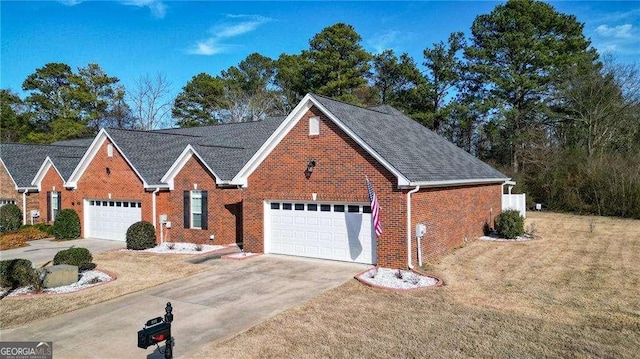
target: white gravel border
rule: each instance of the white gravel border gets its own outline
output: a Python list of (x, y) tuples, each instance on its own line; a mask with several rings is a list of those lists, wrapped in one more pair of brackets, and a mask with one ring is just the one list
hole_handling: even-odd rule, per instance
[[(65, 286), (45, 289), (40, 293), (34, 293), (32, 286), (22, 287), (18, 288), (10, 293), (7, 297), (14, 297), (32, 294), (56, 294), (71, 293), (100, 284), (112, 281), (113, 279), (111, 276), (103, 272), (96, 270), (81, 272), (81, 277), (78, 282)], [(0, 296), (4, 296), (7, 291), (4, 289), (0, 289)], [(94, 279), (98, 282), (93, 283)]]
[(408, 289), (423, 288), (433, 286), (437, 284), (439, 280), (428, 276), (424, 276), (411, 271), (401, 270), (402, 275), (402, 279), (397, 277), (398, 269), (381, 268), (373, 268), (359, 275), (357, 278), (362, 281), (374, 285), (394, 289)]
[[(199, 252), (196, 248), (198, 245), (194, 243), (176, 242), (165, 242), (155, 247), (139, 251), (127, 249), (123, 249), (123, 251), (138, 252), (143, 252), (161, 254), (198, 254), (207, 253), (219, 250), (226, 247), (221, 245), (209, 245), (203, 244), (199, 245), (202, 248)], [(171, 250), (169, 247), (170, 244), (174, 246)]]
[(225, 255), (225, 258), (241, 259), (244, 258), (252, 257), (257, 255), (260, 253), (244, 252), (237, 252), (239, 253), (234, 253)]
[(533, 240), (536, 238), (526, 233), (522, 236), (517, 236), (516, 238), (512, 239), (505, 238), (501, 237), (496, 233), (492, 233), (489, 235), (487, 235), (479, 237), (478, 239), (484, 241), (510, 242), (520, 242)]

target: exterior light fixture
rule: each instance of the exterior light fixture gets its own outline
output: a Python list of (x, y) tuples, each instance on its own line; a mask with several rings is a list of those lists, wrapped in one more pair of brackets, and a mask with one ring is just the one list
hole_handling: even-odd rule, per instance
[(315, 160), (311, 160), (308, 164), (307, 167), (307, 171), (310, 175), (313, 171), (315, 166), (316, 166), (316, 162)]
[(111, 171), (109, 167), (106, 167), (106, 174), (109, 175), (111, 174)]

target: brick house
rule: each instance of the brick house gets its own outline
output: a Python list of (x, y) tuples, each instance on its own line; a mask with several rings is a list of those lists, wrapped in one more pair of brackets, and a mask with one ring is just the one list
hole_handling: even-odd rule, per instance
[(11, 203), (18, 205), (23, 215), (23, 224), (40, 223), (53, 223), (56, 215), (62, 208), (73, 207), (73, 203), (63, 195), (66, 191), (64, 185), (65, 180), (75, 168), (86, 149), (86, 140), (81, 141), (66, 141), (53, 145), (43, 145), (16, 143), (0, 143), (0, 205)]
[[(241, 243), (247, 251), (273, 253), (376, 264), (388, 267), (407, 267), (426, 259), (436, 258), (481, 235), (485, 223), (491, 223), (501, 208), (502, 186), (509, 178), (389, 106), (362, 108), (309, 93), (287, 117), (268, 118), (257, 122), (150, 131), (102, 129), (92, 141), (70, 174), (61, 174), (64, 189), (62, 204), (73, 206), (81, 217), (83, 236), (123, 240), (127, 226), (143, 219), (154, 224), (159, 242), (164, 241), (224, 244)], [(32, 179), (41, 192), (60, 185), (51, 173), (57, 159), (48, 156)], [(371, 211), (365, 178), (369, 179), (380, 203), (383, 232), (377, 239), (372, 227)], [(426, 225), (426, 232), (420, 239), (414, 234), (417, 223)], [(39, 208), (44, 209), (45, 200), (39, 199)]]

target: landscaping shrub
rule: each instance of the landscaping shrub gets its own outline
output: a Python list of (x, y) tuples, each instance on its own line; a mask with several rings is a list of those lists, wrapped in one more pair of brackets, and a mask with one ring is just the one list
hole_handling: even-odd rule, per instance
[(59, 251), (55, 256), (53, 263), (55, 265), (61, 264), (65, 264), (72, 265), (80, 267), (87, 263), (91, 263), (93, 258), (90, 251), (87, 248), (77, 247)]
[(48, 224), (42, 223), (37, 223), (39, 224), (34, 224), (33, 227), (38, 229), (44, 232), (50, 236), (53, 236), (53, 226)]
[(0, 207), (0, 233), (12, 232), (17, 230), (20, 226), (22, 221), (22, 214), (18, 206), (14, 204), (7, 204)]
[(499, 235), (505, 238), (515, 238), (524, 234), (524, 219), (517, 210), (506, 210), (496, 217), (496, 229)]
[(82, 272), (92, 270), (96, 268), (98, 266), (94, 263), (83, 263), (77, 268), (79, 268), (79, 272)]
[(18, 230), (18, 234), (20, 234), (24, 236), (27, 241), (28, 241), (47, 238), (49, 235), (45, 232), (33, 226), (34, 227), (25, 227), (21, 228)]
[(133, 224), (128, 228), (126, 235), (127, 249), (142, 250), (155, 247), (156, 246), (155, 227), (150, 223), (145, 221), (141, 221)]
[(59, 212), (54, 222), (53, 229), (53, 234), (56, 239), (63, 239), (63, 240), (79, 238), (80, 234), (80, 221), (78, 216), (75, 210), (71, 209), (64, 209)]
[(5, 287), (15, 288), (32, 284), (36, 278), (35, 270), (32, 267), (32, 262), (25, 259), (13, 259), (7, 260), (0, 261), (0, 286)]

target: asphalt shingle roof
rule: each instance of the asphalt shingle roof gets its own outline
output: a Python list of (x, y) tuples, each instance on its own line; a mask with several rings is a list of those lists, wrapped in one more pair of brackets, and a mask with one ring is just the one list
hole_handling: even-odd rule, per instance
[(85, 151), (88, 146), (48, 145), (17, 143), (0, 143), (0, 156), (5, 164), (10, 174), (18, 187), (32, 187), (31, 183), (47, 156), (49, 156), (58, 170), (66, 181), (79, 162)]
[(149, 185), (162, 184), (161, 179), (185, 148), (189, 144), (201, 155), (203, 159), (222, 180), (231, 180), (258, 149), (283, 121), (285, 117), (272, 117), (261, 121), (242, 123), (147, 131), (108, 129), (107, 132)]
[[(323, 96), (311, 94), (312, 97), (411, 182), (419, 182), (494, 179), (506, 179), (506, 176), (388, 105), (379, 106), (367, 109), (331, 99)], [(224, 181), (232, 180), (240, 170), (282, 123), (285, 117), (274, 117), (255, 122), (147, 131), (113, 129), (106, 130), (148, 185), (162, 185), (161, 179), (185, 148), (190, 145), (194, 148), (212, 170)], [(0, 156), (19, 187), (29, 187), (45, 158), (49, 156), (66, 181), (94, 138), (58, 141), (51, 145), (0, 143)]]
[(323, 96), (312, 94), (313, 98), (317, 101), (342, 122), (375, 151), (379, 154), (408, 179), (412, 182), (487, 179), (507, 179), (505, 175), (408, 117), (392, 107), (384, 105), (368, 109), (341, 102)]

